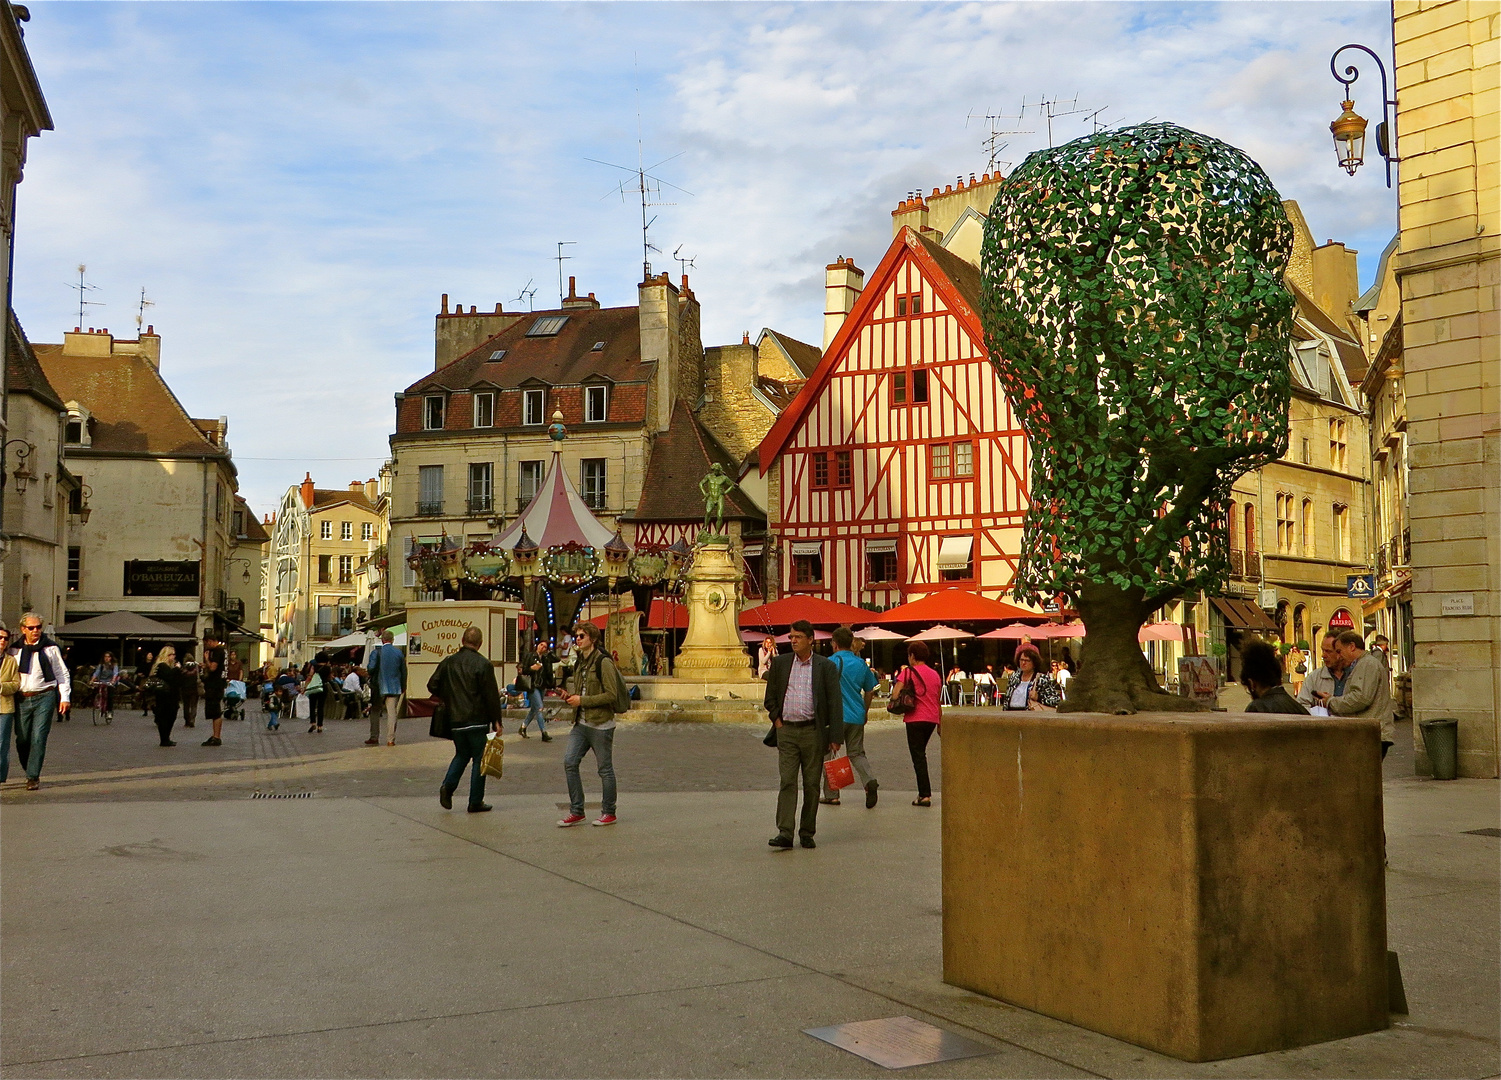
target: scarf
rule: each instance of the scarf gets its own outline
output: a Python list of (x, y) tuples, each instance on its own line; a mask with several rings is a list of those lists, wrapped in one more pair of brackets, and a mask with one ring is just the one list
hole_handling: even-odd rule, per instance
[(39, 658), (46, 681), (59, 682), (51, 661), (45, 651), (56, 643), (43, 634), (35, 646), (24, 643), (19, 646), (17, 656), (19, 672), (23, 674), (32, 673), (33, 656)]

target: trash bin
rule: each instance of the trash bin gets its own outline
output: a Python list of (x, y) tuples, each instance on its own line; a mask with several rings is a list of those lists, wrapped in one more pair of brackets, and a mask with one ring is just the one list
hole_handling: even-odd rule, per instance
[(1457, 730), (1458, 720), (1454, 718), (1439, 718), (1419, 722), (1424, 745), (1432, 767), (1433, 778), (1437, 780), (1454, 780), (1457, 776)]

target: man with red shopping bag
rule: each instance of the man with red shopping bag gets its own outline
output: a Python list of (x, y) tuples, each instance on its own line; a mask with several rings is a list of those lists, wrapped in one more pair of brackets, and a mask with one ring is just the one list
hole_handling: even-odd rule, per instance
[(839, 668), (846, 755), (837, 756), (832, 750), (825, 764), (822, 804), (840, 806), (840, 789), (854, 784), (857, 772), (866, 795), (866, 808), (876, 806), (878, 783), (872, 771), (863, 746), (866, 719), (877, 682), (870, 668), (854, 650), (855, 635), (849, 627), (841, 626), (834, 631), (832, 636), (836, 649), (830, 661)]
[[(837, 670), (829, 659), (813, 653), (814, 629), (808, 622), (801, 620), (791, 625), (789, 637), (793, 652), (776, 656), (768, 672), (764, 704), (772, 721), (779, 755), (780, 787), (776, 814), (778, 834), (767, 841), (772, 848), (791, 849), (796, 828), (802, 848), (814, 848), (819, 793), (825, 757), (843, 742), (842, 710)], [(802, 782), (803, 804), (800, 818), (796, 814), (799, 776)]]

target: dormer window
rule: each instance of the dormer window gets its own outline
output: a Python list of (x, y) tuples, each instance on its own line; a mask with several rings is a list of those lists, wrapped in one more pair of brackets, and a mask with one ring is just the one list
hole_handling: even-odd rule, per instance
[(473, 426), (477, 428), (488, 428), (494, 426), (494, 406), (495, 396), (492, 392), (475, 393), (474, 400), (474, 411)]
[(445, 425), (445, 399), (441, 394), (424, 397), (424, 428), (428, 430), (442, 430)]
[(606, 422), (608, 413), (608, 387), (604, 385), (590, 385), (585, 388), (585, 422)]
[(489, 360), (493, 362), (502, 360), (506, 354), (506, 350), (502, 349), (499, 349), (492, 352), (489, 357)]
[(546, 391), (542, 389), (529, 389), (524, 391), (523, 423), (527, 425), (542, 425), (545, 421), (545, 405)]
[(86, 447), (91, 445), (91, 436), (90, 427), (91, 413), (77, 402), (68, 402), (67, 413), (64, 425), (64, 445)]
[(549, 315), (540, 317), (534, 321), (530, 328), (526, 332), (526, 336), (531, 337), (554, 336), (558, 334), (568, 320), (568, 315)]

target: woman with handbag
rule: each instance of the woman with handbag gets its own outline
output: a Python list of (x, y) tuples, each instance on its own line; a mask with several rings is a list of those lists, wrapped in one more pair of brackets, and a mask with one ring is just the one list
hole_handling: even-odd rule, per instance
[(918, 794), (912, 806), (931, 807), (931, 785), (926, 756), (926, 747), (933, 733), (939, 729), (941, 719), (940, 704), (942, 681), (940, 674), (928, 664), (930, 654), (927, 643), (913, 640), (907, 647), (908, 665), (902, 668), (894, 679), (888, 711), (901, 716), (905, 722), (907, 740), (916, 778)]
[(1043, 670), (1041, 658), (1037, 648), (1028, 642), (1017, 647), (1015, 658), (1017, 670), (1009, 675), (1002, 696), (1002, 707), (1007, 710), (1055, 711), (1063, 699), (1062, 692), (1054, 678)]
[(181, 671), (177, 664), (174, 646), (167, 645), (161, 649), (145, 685), (154, 696), (152, 709), (162, 748), (176, 745), (170, 736), (177, 719), (181, 690)]
[(332, 678), (332, 670), (327, 652), (318, 652), (312, 662), (310, 675), (304, 691), (309, 700), (310, 733), (323, 731), (325, 698)]

